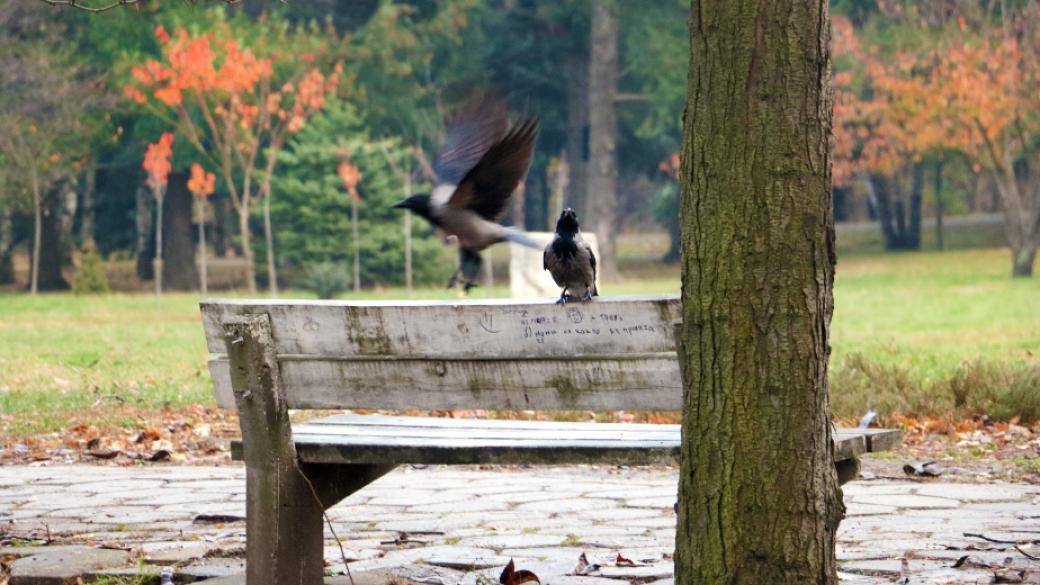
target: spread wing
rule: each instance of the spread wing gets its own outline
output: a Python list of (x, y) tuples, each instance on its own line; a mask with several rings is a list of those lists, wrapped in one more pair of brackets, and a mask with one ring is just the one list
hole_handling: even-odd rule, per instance
[(537, 118), (533, 116), (512, 127), (509, 132), (489, 148), (479, 161), (463, 178), (449, 201), (449, 205), (456, 209), (468, 209), (489, 220), (496, 221), (504, 211), (510, 196), (526, 173), (531, 162), (538, 124)]
[(441, 148), (433, 167), (439, 182), (455, 185), (459, 184), (470, 170), (477, 165), (481, 158), (506, 133), (507, 119), (505, 106), (501, 101), (495, 100), (485, 95), (470, 100), (451, 116), (446, 122), (446, 134)]

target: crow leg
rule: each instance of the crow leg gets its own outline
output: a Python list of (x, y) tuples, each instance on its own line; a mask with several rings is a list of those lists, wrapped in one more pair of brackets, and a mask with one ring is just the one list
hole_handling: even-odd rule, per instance
[(560, 304), (561, 305), (565, 304), (568, 300), (567, 289), (565, 286), (564, 288), (559, 299), (557, 300), (556, 304)]
[(588, 287), (587, 286), (585, 294), (581, 297), (583, 302), (587, 302), (591, 301), (593, 297), (593, 292), (592, 294), (593, 289), (592, 287)]
[(479, 279), (482, 267), (482, 259), (479, 253), (474, 251), (469, 250), (462, 248), (460, 252), (459, 274), (463, 283), (463, 289), (466, 293), (472, 288), (476, 286)]

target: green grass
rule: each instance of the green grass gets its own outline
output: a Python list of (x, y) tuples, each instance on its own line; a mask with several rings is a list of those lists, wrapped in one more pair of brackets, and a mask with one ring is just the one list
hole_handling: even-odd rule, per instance
[[(841, 257), (836, 274), (836, 309), (832, 326), (832, 402), (838, 416), (854, 416), (871, 406), (886, 410), (951, 412), (961, 393), (960, 407), (1001, 410), (1002, 415), (1033, 407), (1040, 413), (1040, 365), (1030, 352), (1040, 351), (1040, 278), (1011, 280), (1006, 249)], [(196, 294), (165, 294), (157, 311), (152, 295), (75, 296), (67, 294), (45, 294), (34, 298), (22, 293), (0, 293), (0, 428), (10, 435), (58, 430), (85, 418), (114, 426), (134, 426), (137, 420), (132, 408), (145, 410), (213, 403)], [(625, 280), (603, 286), (611, 296), (679, 291), (678, 269), (642, 261), (638, 271), (626, 270)], [(345, 294), (342, 298), (391, 299), (408, 298), (401, 288)], [(438, 288), (415, 291), (411, 298), (451, 299), (456, 293)], [(478, 289), (475, 296), (506, 296), (505, 286), (489, 290)], [(283, 296), (307, 296), (293, 292)]]

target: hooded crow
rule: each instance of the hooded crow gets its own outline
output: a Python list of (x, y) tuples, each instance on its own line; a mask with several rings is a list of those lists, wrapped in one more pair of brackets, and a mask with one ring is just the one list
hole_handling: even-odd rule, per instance
[(482, 263), (480, 252), (493, 244), (509, 241), (537, 249), (539, 245), (520, 230), (500, 225), (498, 220), (506, 209), (510, 196), (524, 177), (531, 162), (538, 123), (537, 117), (530, 117), (508, 128), (505, 108), (500, 103), (485, 99), (461, 111), (449, 121), (445, 140), (434, 166), (437, 182), (430, 193), (414, 195), (397, 203), (392, 207), (409, 209), (457, 240), (460, 251), (460, 265), (449, 281), (449, 289), (461, 279), (465, 292), (476, 285)]
[(563, 288), (558, 303), (562, 304), (572, 300), (590, 301), (598, 292), (596, 285), (596, 259), (591, 247), (581, 236), (576, 212), (568, 207), (561, 214), (557, 222), (555, 237), (545, 248), (543, 256), (543, 268), (549, 271), (557, 285)]

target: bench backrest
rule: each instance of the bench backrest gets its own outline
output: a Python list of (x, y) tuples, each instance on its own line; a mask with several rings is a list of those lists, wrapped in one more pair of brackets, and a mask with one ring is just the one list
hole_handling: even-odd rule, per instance
[(223, 328), (225, 320), (241, 315), (266, 313), (270, 319), (281, 378), (290, 409), (378, 409), (621, 410), (680, 410), (681, 390), (673, 330), (682, 317), (677, 295), (639, 298), (611, 298), (562, 306), (546, 301), (374, 302), (212, 300), (200, 304), (209, 350), (215, 355), (209, 364), (219, 404), (234, 408)]

